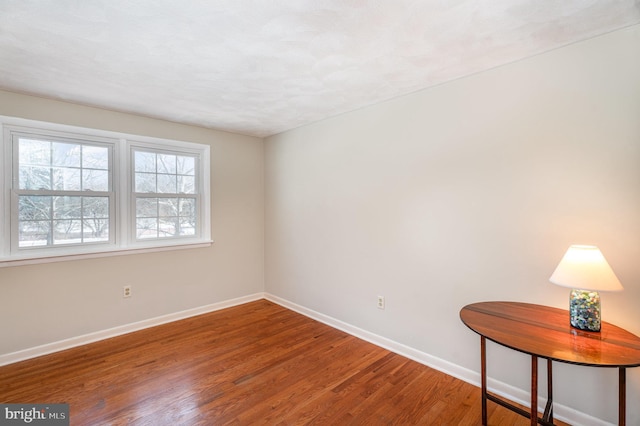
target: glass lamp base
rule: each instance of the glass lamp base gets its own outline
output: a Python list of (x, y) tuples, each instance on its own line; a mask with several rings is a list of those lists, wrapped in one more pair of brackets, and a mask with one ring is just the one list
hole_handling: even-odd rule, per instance
[(582, 330), (593, 331), (600, 331), (601, 327), (601, 306), (599, 292), (586, 290), (572, 289), (570, 296), (570, 320), (571, 326)]

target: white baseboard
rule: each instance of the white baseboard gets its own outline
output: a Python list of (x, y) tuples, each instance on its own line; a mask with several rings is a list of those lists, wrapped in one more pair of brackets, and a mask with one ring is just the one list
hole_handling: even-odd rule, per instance
[(211, 312), (265, 298), (263, 293), (257, 293), (255, 294), (194, 308), (141, 321), (91, 333), (18, 351), (0, 355), (0, 366), (64, 350), (121, 335), (167, 323)]
[[(476, 372), (431, 355), (323, 314), (268, 293), (257, 293), (250, 295), (186, 310), (120, 326), (6, 354), (0, 354), (0, 366), (64, 350), (151, 327), (262, 299), (266, 299), (277, 304), (381, 347), (469, 383), (480, 387), (480, 374)], [(613, 425), (560, 404), (554, 403), (554, 417), (567, 423), (578, 426), (610, 426)], [(527, 406), (529, 405), (529, 392), (489, 378), (487, 385), (491, 392), (514, 402)], [(546, 400), (539, 398), (540, 404), (539, 410), (543, 411)]]
[[(479, 373), (397, 342), (362, 329), (268, 293), (265, 293), (264, 298), (289, 309), (328, 325), (410, 359), (479, 387), (481, 378)], [(612, 424), (585, 414), (566, 406), (554, 402), (554, 418), (576, 426), (614, 426)], [(512, 386), (500, 381), (489, 378), (487, 382), (488, 390), (497, 395), (525, 406), (530, 406), (530, 399), (529, 392)], [(546, 403), (546, 398), (539, 397), (539, 411), (543, 413)]]

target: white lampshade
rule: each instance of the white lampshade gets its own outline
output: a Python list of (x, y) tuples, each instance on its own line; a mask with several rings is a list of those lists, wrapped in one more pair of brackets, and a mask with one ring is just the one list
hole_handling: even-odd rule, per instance
[(567, 251), (550, 278), (551, 282), (557, 285), (577, 289), (600, 291), (622, 291), (623, 287), (613, 271), (600, 251), (596, 246), (572, 245)]

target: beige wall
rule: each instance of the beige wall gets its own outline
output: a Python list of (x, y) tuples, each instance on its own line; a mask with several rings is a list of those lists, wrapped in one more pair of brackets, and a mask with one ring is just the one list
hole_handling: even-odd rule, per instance
[[(216, 243), (209, 248), (0, 268), (0, 350), (3, 354), (263, 291), (467, 369), (478, 371), (478, 338), (460, 323), (457, 311), (467, 303), (483, 300), (514, 300), (566, 307), (569, 290), (551, 285), (547, 280), (569, 243), (599, 244), (625, 287), (624, 293), (603, 295), (604, 318), (640, 335), (640, 269), (640, 120), (640, 26), (634, 27), (268, 138), (265, 145), (258, 139), (0, 91), (0, 114), (100, 129), (211, 144), (212, 232)], [(568, 408), (613, 422), (616, 415), (616, 372), (561, 365), (556, 367), (556, 400)], [(528, 358), (493, 346), (489, 346), (489, 375), (520, 390), (528, 387)], [(640, 401), (640, 368), (628, 372), (628, 401)], [(640, 406), (628, 403), (628, 424), (640, 424)], [(134, 297), (125, 300), (120, 296), (123, 284), (133, 284)], [(386, 296), (386, 310), (376, 310), (376, 295)]]
[[(211, 247), (13, 267), (0, 268), (0, 354), (5, 354), (53, 342), (261, 292), (264, 288), (263, 255), (263, 140), (195, 127), (0, 91), (0, 115), (4, 115), (141, 135), (203, 143), (211, 146), (211, 218), (212, 236), (215, 242)], [(133, 286), (133, 298), (122, 299), (122, 287), (125, 283)]]
[[(479, 371), (479, 338), (461, 323), (457, 312), (467, 303), (486, 300), (514, 300), (567, 308), (569, 290), (549, 284), (548, 279), (570, 243), (598, 244), (626, 289), (620, 294), (603, 294), (603, 318), (640, 335), (640, 129), (640, 26), (636, 26), (268, 138), (265, 147), (266, 292), (465, 368)], [(581, 413), (614, 422), (617, 414), (617, 372), (562, 365), (556, 367), (556, 400)], [(523, 390), (529, 387), (529, 362), (526, 356), (489, 346), (489, 372), (492, 377)], [(628, 402), (640, 400), (640, 368), (628, 372)], [(628, 424), (640, 424), (640, 405), (629, 403)], [(376, 309), (376, 295), (386, 296), (386, 310)]]

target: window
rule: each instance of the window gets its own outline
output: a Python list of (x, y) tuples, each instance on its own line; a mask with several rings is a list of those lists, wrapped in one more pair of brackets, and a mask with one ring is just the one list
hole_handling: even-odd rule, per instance
[(14, 199), (17, 206), (16, 240), (18, 248), (42, 247), (107, 242), (111, 241), (109, 232), (113, 218), (110, 206), (114, 206), (112, 186), (112, 145), (101, 145), (60, 138), (14, 133), (12, 139), (14, 152), (17, 152), (17, 167), (13, 168), (13, 182), (17, 182)]
[(197, 207), (199, 199), (196, 189), (196, 166), (197, 160), (194, 156), (134, 149), (133, 153), (134, 173), (134, 188), (136, 220), (136, 239), (146, 239), (191, 236), (197, 234)]
[(2, 128), (2, 147), (0, 158), (4, 171), (0, 176), (4, 193), (0, 200), (1, 229), (0, 266), (35, 259), (66, 258), (70, 256), (105, 253), (118, 254), (132, 250), (161, 249), (210, 244), (209, 215), (209, 147), (205, 145), (78, 128), (4, 117), (0, 117)]

